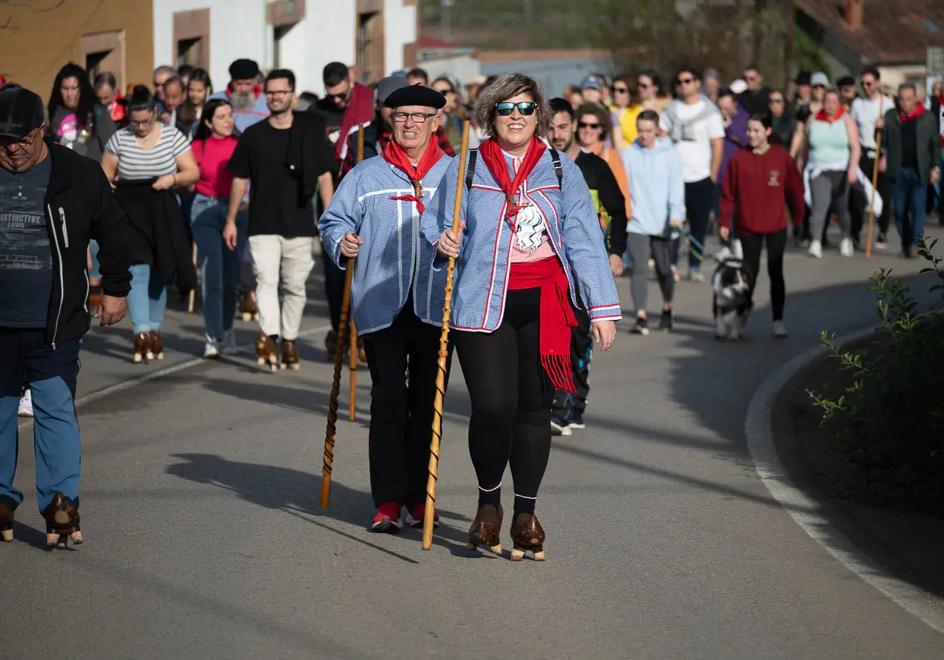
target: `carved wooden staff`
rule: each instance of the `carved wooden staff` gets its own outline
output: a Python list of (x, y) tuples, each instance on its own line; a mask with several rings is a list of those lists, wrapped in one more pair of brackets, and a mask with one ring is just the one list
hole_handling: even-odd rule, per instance
[[(329, 396), (329, 400), (323, 456), (323, 475), (321, 489), (320, 507), (326, 511), (330, 502), (331, 485), (339, 395), (344, 353), (348, 332), (351, 337), (350, 345), (352, 354), (350, 361), (351, 370), (350, 405), (349, 417), (353, 421), (355, 417), (356, 403), (355, 399), (356, 387), (356, 335), (352, 317), (351, 302), (351, 291), (353, 274), (356, 266), (356, 258), (350, 258), (347, 263), (338, 330), (332, 386)], [(357, 163), (363, 159), (364, 142), (363, 127), (358, 130), (357, 145)]]
[[(356, 421), (357, 376), (358, 360), (358, 340), (356, 326), (351, 315), (349, 327), (349, 421)], [(359, 163), (363, 160), (364, 154), (364, 128), (362, 125), (357, 132), (357, 143), (356, 162)], [(350, 280), (346, 280), (346, 286), (349, 293), (351, 284)], [(349, 269), (353, 271), (354, 259), (349, 264)]]
[[(872, 182), (872, 191), (870, 196), (867, 235), (866, 252), (866, 258), (870, 258), (873, 246), (874, 222), (874, 205), (876, 192), (878, 183), (879, 165), (881, 158), (881, 145), (884, 129), (876, 134), (876, 149), (875, 158), (873, 163)], [(884, 93), (880, 93), (880, 105), (878, 117), (884, 119), (883, 111), (884, 109)], [(887, 204), (891, 200), (883, 200), (883, 204)]]
[[(450, 256), (447, 266), (444, 301), (436, 383), (428, 475), (425, 510), (424, 514), (422, 546), (424, 550), (429, 550), (432, 544), (435, 509), (435, 496), (438, 477), (438, 465), (442, 431), (442, 419), (448, 350), (448, 338), (450, 329), (451, 305), (453, 289), (453, 278), (456, 259)], [(464, 121), (457, 179), (451, 231), (457, 236), (460, 230), (460, 215), (468, 150), (470, 122)]]

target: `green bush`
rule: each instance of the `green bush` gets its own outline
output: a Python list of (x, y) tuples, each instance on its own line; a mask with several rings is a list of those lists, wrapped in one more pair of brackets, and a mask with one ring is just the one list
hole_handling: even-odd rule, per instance
[(837, 345), (834, 334), (821, 332), (821, 341), (842, 372), (849, 374), (844, 391), (834, 396), (808, 391), (822, 415), (821, 422), (835, 440), (845, 468), (840, 484), (848, 494), (865, 501), (912, 506), (944, 514), (944, 304), (944, 260), (934, 257), (935, 241), (929, 244), (919, 243), (919, 253), (930, 265), (921, 271), (935, 273), (938, 279), (930, 290), (942, 292), (942, 298), (923, 314), (901, 280), (883, 268), (871, 278), (870, 291), (877, 293), (878, 338), (860, 349), (848, 351)]

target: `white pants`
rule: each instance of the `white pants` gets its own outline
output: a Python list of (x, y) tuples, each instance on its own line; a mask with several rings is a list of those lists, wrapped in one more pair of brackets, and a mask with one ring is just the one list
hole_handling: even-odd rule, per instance
[[(256, 235), (248, 237), (253, 269), (256, 280), (256, 296), (261, 329), (266, 335), (279, 335), (283, 339), (293, 341), (297, 339), (306, 301), (306, 282), (314, 264), (312, 253), (314, 237), (285, 238), (278, 235)], [(283, 294), (280, 307), (279, 294), (280, 283)]]

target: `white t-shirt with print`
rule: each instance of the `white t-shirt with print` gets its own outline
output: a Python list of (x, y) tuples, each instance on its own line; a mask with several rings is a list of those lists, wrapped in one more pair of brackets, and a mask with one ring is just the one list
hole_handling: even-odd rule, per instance
[[(675, 147), (683, 165), (683, 179), (686, 184), (710, 178), (712, 153), (711, 139), (723, 139), (725, 135), (724, 126), (720, 112), (715, 107), (712, 112), (706, 112), (707, 105), (711, 102), (703, 98), (694, 104), (689, 104), (676, 100), (660, 115), (660, 128), (672, 135), (672, 114), (685, 126), (682, 138), (675, 142)], [(690, 123), (693, 119), (703, 114), (706, 115)]]

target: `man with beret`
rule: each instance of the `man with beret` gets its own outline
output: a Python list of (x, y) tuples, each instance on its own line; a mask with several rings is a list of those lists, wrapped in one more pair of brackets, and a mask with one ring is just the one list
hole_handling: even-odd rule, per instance
[(227, 100), (232, 105), (234, 122), (240, 133), (244, 133), (248, 127), (269, 116), (269, 111), (260, 81), (260, 70), (258, 64), (250, 59), (241, 58), (233, 61), (229, 67), (230, 81), (226, 90), (213, 94), (210, 98), (219, 98)]
[[(39, 508), (47, 522), (47, 544), (64, 548), (70, 538), (76, 544), (82, 541), (79, 522), (80, 438), (74, 403), (81, 339), (89, 328), (92, 313), (97, 311), (103, 325), (114, 325), (125, 316), (130, 277), (127, 255), (128, 226), (99, 164), (42, 137), (46, 125), (41, 97), (22, 87), (10, 86), (0, 92), (0, 539), (12, 541), (14, 511), (24, 497), (13, 485), (18, 449), (17, 409), (22, 386), (30, 386), (35, 417), (36, 489)], [(103, 293), (98, 311), (87, 309), (86, 253), (90, 237), (98, 241)]]
[(392, 111), (393, 139), (385, 143), (379, 156), (362, 161), (345, 177), (319, 223), (327, 255), (343, 270), (351, 258), (358, 257), (352, 283), (353, 317), (366, 348), (372, 382), (369, 451), (371, 488), (376, 510), (369, 530), (393, 533), (399, 529), (402, 506), (407, 506), (407, 525), (421, 526), (425, 507), (425, 492), (446, 268), (433, 269), (434, 249), (420, 237), (420, 220), (450, 162), (432, 136), (439, 125), (437, 111), (444, 106), (446, 98), (431, 88), (415, 85), (397, 89), (386, 96), (384, 106)]

